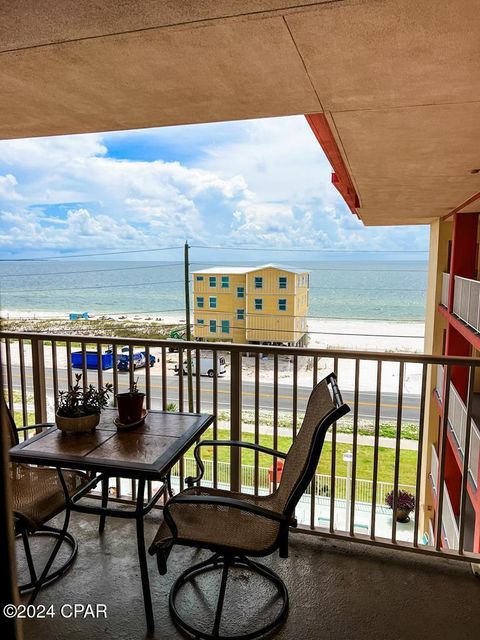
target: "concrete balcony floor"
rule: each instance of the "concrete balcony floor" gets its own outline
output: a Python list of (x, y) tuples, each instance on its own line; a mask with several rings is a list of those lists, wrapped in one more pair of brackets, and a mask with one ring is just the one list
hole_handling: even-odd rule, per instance
[[(480, 624), (480, 580), (474, 577), (468, 563), (433, 559), (400, 552), (335, 541), (300, 534), (291, 536), (290, 557), (284, 561), (276, 554), (264, 560), (286, 581), (290, 596), (290, 612), (286, 622), (274, 637), (285, 640), (336, 639), (400, 640), (407, 639), (478, 640)], [(55, 618), (25, 621), (24, 630), (26, 640), (89, 639), (133, 640), (151, 637), (165, 640), (183, 638), (169, 619), (168, 594), (171, 583), (186, 567), (208, 555), (178, 546), (170, 555), (168, 576), (158, 576), (154, 557), (148, 559), (157, 631), (150, 636), (146, 634), (133, 520), (108, 519), (104, 535), (99, 537), (96, 517), (72, 514), (71, 530), (79, 542), (79, 553), (73, 567), (63, 578), (41, 591), (36, 604), (54, 605), (57, 614)], [(267, 616), (269, 607), (274, 607), (268, 588), (257, 583), (240, 570), (228, 583), (227, 620), (237, 620), (240, 626), (227, 628), (238, 632), (260, 604), (266, 603), (260, 615)], [(107, 604), (108, 619), (62, 619), (58, 613), (63, 603)], [(206, 601), (215, 602), (218, 586), (217, 575), (209, 574), (205, 601), (198, 600), (198, 591), (184, 605), (199, 623)], [(150, 513), (146, 520), (146, 540), (148, 544), (156, 531), (161, 513)], [(19, 558), (19, 571), (23, 572), (23, 561)]]

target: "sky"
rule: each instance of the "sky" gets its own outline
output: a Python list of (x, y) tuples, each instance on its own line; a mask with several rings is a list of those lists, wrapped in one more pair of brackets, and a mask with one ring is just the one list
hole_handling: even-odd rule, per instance
[[(428, 250), (428, 227), (365, 227), (349, 210), (331, 183), (331, 168), (304, 117), (296, 116), (248, 121), (193, 125), (120, 132), (0, 141), (0, 254), (3, 259), (51, 256), (181, 246), (186, 240), (193, 245), (231, 247), (227, 250), (207, 249), (198, 250), (205, 261), (232, 260), (292, 261), (303, 259), (302, 251), (320, 249), (357, 251)], [(177, 250), (125, 255), (125, 259), (168, 260), (179, 256)], [(426, 254), (398, 254), (399, 258), (425, 259)], [(284, 253), (272, 252), (274, 248), (295, 250)], [(311, 259), (321, 259), (321, 252), (310, 254)], [(339, 253), (328, 257), (344, 257), (349, 254)], [(247, 246), (249, 251), (234, 251)]]

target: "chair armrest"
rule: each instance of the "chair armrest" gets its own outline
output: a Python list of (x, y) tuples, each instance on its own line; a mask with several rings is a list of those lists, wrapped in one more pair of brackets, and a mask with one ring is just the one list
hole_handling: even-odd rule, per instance
[(164, 507), (163, 511), (165, 520), (175, 537), (179, 533), (170, 510), (171, 504), (199, 504), (223, 506), (240, 510), (289, 526), (296, 526), (297, 522), (295, 519), (282, 513), (277, 512), (264, 508), (252, 503), (234, 498), (219, 496), (195, 495), (178, 494), (170, 499)]
[(38, 430), (39, 429), (46, 429), (55, 426), (55, 424), (53, 423), (46, 423), (42, 424), (37, 424), (16, 428), (17, 433), (18, 432), (24, 432), (29, 431), (34, 429)]
[(268, 454), (274, 457), (285, 459), (287, 454), (279, 451), (262, 446), (257, 444), (244, 441), (220, 440), (204, 440), (197, 444), (194, 450), (194, 456), (200, 470), (199, 475), (195, 478), (191, 476), (187, 477), (185, 481), (188, 487), (192, 487), (195, 483), (200, 481), (204, 474), (204, 466), (199, 452), (202, 446), (224, 446), (244, 448), (253, 450), (260, 453)]

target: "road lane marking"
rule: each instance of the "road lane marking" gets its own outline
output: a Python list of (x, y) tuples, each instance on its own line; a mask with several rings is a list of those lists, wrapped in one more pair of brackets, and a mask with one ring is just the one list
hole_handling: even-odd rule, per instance
[[(379, 408), (397, 408), (399, 404), (393, 403), (381, 403)], [(367, 407), (376, 407), (376, 403), (372, 402), (360, 401), (357, 405)], [(419, 410), (419, 405), (407, 405), (403, 404), (401, 408), (409, 410)], [(287, 395), (279, 394), (277, 398), (291, 400), (292, 398), (292, 394)], [(151, 388), (160, 390), (162, 387), (161, 383), (157, 384), (151, 381)], [(251, 396), (255, 397), (255, 392), (247, 391), (242, 391), (242, 396)], [(261, 393), (260, 392), (259, 397), (264, 398), (273, 398), (273, 394)], [(218, 394), (230, 395), (230, 390), (226, 390), (218, 389)], [(213, 390), (208, 388), (201, 388), (202, 393), (208, 393), (213, 395)], [(297, 396), (297, 400), (302, 401), (308, 401), (309, 396)], [(27, 373), (25, 377), (33, 379), (32, 373)], [(167, 385), (167, 390), (173, 390), (176, 388), (174, 387)], [(19, 374), (17, 374), (20, 379)]]

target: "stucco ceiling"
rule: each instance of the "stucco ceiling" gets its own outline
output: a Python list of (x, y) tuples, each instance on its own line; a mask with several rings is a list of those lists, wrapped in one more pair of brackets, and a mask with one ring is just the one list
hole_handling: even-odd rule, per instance
[(424, 223), (445, 215), (480, 190), (480, 174), (470, 172), (480, 166), (479, 122), (480, 110), (480, 37), (480, 13), (477, 0), (457, 0), (453, 3), (430, 0), (282, 0), (130, 0), (96, 3), (79, 0), (18, 0), (14, 3), (0, 0), (0, 139), (324, 112), (360, 199), (359, 215), (366, 224)]

